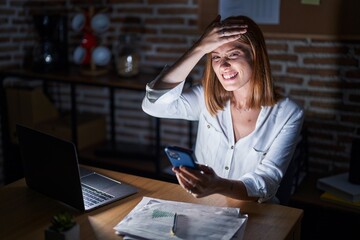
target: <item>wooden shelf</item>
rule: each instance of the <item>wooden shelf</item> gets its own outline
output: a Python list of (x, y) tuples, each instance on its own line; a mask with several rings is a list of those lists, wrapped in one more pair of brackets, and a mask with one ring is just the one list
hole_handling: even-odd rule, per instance
[(346, 212), (352, 214), (360, 214), (360, 209), (353, 208), (343, 205), (329, 202), (321, 199), (320, 196), (324, 192), (316, 188), (316, 184), (317, 180), (321, 176), (312, 174), (308, 174), (293, 196), (291, 198), (291, 204), (305, 204), (310, 205), (321, 208), (326, 208), (337, 211), (341, 211)]
[[(45, 89), (50, 83), (60, 83), (70, 85), (70, 99), (71, 141), (78, 147), (78, 128), (79, 114), (77, 110), (77, 97), (76, 90), (77, 86), (85, 86), (104, 87), (109, 89), (109, 98), (110, 102), (109, 106), (110, 130), (110, 141), (115, 144), (116, 134), (116, 124), (114, 111), (117, 109), (115, 105), (115, 90), (120, 89), (132, 91), (144, 92), (146, 84), (155, 78), (159, 72), (155, 69), (143, 69), (136, 77), (121, 77), (112, 71), (100, 76), (86, 76), (81, 74), (81, 70), (77, 67), (72, 67), (68, 69), (60, 72), (38, 72), (27, 69), (9, 69), (0, 71), (0, 110), (2, 134), (2, 146), (4, 158), (4, 165), (9, 166), (11, 172), (15, 169), (22, 169), (21, 164), (14, 166), (10, 164), (13, 162), (14, 148), (9, 138), (8, 117), (8, 107), (5, 91), (4, 81), (9, 77), (17, 77), (29, 82), (41, 80)], [(156, 177), (161, 175), (160, 160), (159, 156), (160, 148), (160, 120), (156, 119), (155, 133), (156, 139), (153, 144), (154, 145), (140, 149), (140, 146), (131, 147), (123, 145), (114, 149), (104, 148), (96, 154), (81, 154), (82, 158), (88, 164), (101, 167), (116, 168), (122, 170), (121, 165), (115, 161), (120, 162), (119, 158), (124, 160), (120, 161), (134, 166), (126, 166), (126, 170), (149, 177)], [(134, 149), (133, 153), (124, 151)], [(141, 163), (133, 164), (136, 161), (142, 161)]]

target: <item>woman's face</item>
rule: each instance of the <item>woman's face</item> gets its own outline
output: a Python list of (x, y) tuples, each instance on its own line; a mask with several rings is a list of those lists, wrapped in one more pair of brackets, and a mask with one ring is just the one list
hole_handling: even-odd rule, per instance
[(222, 85), (226, 91), (236, 91), (245, 86), (249, 86), (250, 79), (252, 75), (252, 69), (251, 65), (252, 61), (251, 53), (251, 49), (249, 45), (236, 41), (222, 45), (211, 53), (212, 61), (212, 65), (213, 69)]

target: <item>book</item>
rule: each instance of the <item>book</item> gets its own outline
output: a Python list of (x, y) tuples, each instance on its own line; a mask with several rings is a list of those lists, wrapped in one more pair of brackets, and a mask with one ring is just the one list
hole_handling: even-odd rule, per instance
[(348, 173), (343, 173), (341, 174), (334, 175), (329, 177), (319, 178), (317, 181), (317, 188), (326, 192), (328, 192), (340, 198), (342, 198), (348, 201), (355, 202), (359, 202), (360, 200), (360, 185), (357, 185), (352, 183), (348, 181)]
[(322, 200), (338, 204), (353, 208), (359, 209), (360, 211), (360, 200), (359, 202), (355, 202), (349, 201), (335, 195), (328, 192), (324, 192), (320, 197)]

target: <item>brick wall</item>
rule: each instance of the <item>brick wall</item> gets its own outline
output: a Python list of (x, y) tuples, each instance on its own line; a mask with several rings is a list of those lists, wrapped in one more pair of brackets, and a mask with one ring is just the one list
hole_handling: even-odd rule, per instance
[(286, 95), (290, 95), (301, 103), (306, 113), (305, 121), (309, 131), (309, 143), (310, 165), (311, 169), (324, 172), (339, 168), (343, 169), (348, 167), (352, 139), (359, 124), (359, 102), (360, 88), (359, 73), (360, 47), (359, 42), (327, 41), (313, 39), (281, 40), (268, 39), (268, 45), (273, 71), (277, 85), (282, 87)]
[[(310, 171), (325, 172), (337, 169), (346, 169), (349, 163), (351, 142), (360, 121), (360, 72), (359, 68), (360, 54), (360, 41), (323, 40), (308, 38), (276, 38), (268, 36), (267, 43), (276, 85), (281, 88), (284, 94), (292, 97), (304, 107), (309, 136)], [(171, 1), (159, 0), (110, 0), (106, 1), (94, 0), (95, 6), (99, 8), (106, 7), (111, 20), (111, 26), (109, 31), (101, 35), (102, 43), (112, 48), (120, 33), (133, 32), (141, 33), (140, 45), (141, 55), (141, 66), (146, 67), (160, 67), (173, 62), (200, 36), (197, 27), (197, 16), (198, 6), (196, 0), (175, 0)], [(68, 0), (45, 1), (4, 0), (0, 2), (0, 20), (2, 27), (0, 33), (0, 68), (21, 67), (26, 54), (34, 44), (35, 35), (32, 23), (30, 11), (38, 10), (51, 3), (53, 9), (68, 9), (69, 21), (76, 12), (75, 7), (86, 7), (89, 1), (83, 0), (72, 1)], [(116, 99), (117, 139), (123, 141), (148, 143), (154, 139), (154, 120), (142, 112), (140, 104), (143, 94), (124, 91), (116, 91)], [(80, 104), (80, 111), (90, 111), (108, 114), (107, 90), (87, 87), (79, 90), (77, 94)], [(183, 145), (187, 145), (186, 122), (175, 120), (164, 120), (163, 142)], [(59, 105), (66, 108), (69, 104), (68, 99), (69, 90), (64, 86), (56, 86), (53, 93)], [(81, 36), (69, 29), (69, 56), (79, 43)], [(202, 65), (194, 70), (194, 78), (198, 79), (201, 75)]]

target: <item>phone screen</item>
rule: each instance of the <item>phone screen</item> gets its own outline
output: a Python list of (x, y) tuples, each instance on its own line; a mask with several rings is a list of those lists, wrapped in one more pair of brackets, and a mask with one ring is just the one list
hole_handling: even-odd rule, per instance
[(196, 159), (194, 154), (192, 150), (179, 147), (175, 146), (169, 146), (164, 149), (167, 156), (169, 160), (174, 167), (178, 167), (183, 166), (191, 168), (197, 169)]

